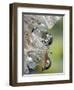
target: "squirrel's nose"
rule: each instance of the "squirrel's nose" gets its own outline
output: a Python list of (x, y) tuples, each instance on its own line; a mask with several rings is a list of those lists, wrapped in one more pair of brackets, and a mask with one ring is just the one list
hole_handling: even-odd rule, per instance
[(51, 67), (51, 60), (47, 60), (47, 62), (42, 70), (46, 70)]

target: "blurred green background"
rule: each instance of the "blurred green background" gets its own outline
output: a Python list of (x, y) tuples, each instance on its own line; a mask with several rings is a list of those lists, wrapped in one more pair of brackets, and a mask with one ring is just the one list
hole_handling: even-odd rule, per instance
[(62, 73), (63, 71), (63, 16), (61, 16), (61, 19), (56, 22), (56, 24), (51, 28), (53, 29), (49, 29), (48, 32), (52, 34), (53, 38), (53, 42), (52, 43), (49, 47), (48, 52), (48, 57), (50, 58), (51, 62), (51, 67), (49, 69), (45, 70), (42, 71), (42, 67), (41, 62), (37, 67), (36, 65), (35, 69), (39, 74), (42, 73), (40, 74), (45, 73)]
[(48, 54), (52, 63), (50, 68), (42, 72), (43, 73), (59, 73), (63, 72), (63, 16), (54, 26), (50, 31), (49, 29), (49, 34), (50, 32), (53, 36), (53, 42), (50, 46), (48, 50)]

